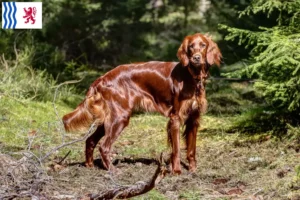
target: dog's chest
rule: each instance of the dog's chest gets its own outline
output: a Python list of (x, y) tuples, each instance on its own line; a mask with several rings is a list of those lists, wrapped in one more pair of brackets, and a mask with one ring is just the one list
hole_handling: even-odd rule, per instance
[(196, 84), (198, 85), (185, 85), (190, 87), (183, 87), (180, 96), (180, 103), (179, 116), (181, 120), (181, 122), (185, 122), (185, 121), (191, 113), (195, 112), (204, 113), (206, 112), (207, 104), (205, 90), (200, 84)]

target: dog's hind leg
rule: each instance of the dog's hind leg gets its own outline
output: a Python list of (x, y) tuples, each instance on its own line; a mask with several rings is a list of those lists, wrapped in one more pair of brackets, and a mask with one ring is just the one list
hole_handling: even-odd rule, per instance
[(86, 147), (85, 154), (86, 158), (85, 165), (87, 167), (92, 167), (94, 166), (93, 159), (93, 153), (96, 146), (99, 141), (104, 135), (105, 134), (104, 125), (100, 125), (96, 130), (86, 141)]
[(105, 130), (105, 136), (102, 142), (101, 143), (100, 148), (99, 148), (103, 163), (104, 167), (108, 170), (112, 171), (115, 169), (114, 168), (111, 164), (111, 160), (110, 155), (111, 147), (112, 145), (121, 133), (124, 128), (128, 125), (129, 121), (129, 115), (127, 116), (122, 116), (124, 117), (116, 116), (112, 116), (110, 117), (111, 119), (107, 121), (106, 120), (104, 124)]

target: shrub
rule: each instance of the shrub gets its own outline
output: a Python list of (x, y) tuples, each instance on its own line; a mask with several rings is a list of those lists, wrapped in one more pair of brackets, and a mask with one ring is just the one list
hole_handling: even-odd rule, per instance
[[(0, 96), (5, 96), (13, 98), (21, 101), (25, 100), (46, 101), (53, 101), (55, 90), (57, 86), (56, 80), (45, 71), (37, 70), (33, 70), (32, 67), (26, 65), (26, 60), (29, 56), (25, 51), (17, 56), (18, 60), (6, 60), (2, 55), (0, 66)], [(73, 92), (73, 87), (68, 86), (66, 87), (61, 87), (59, 92), (56, 98), (62, 100), (67, 100), (71, 96)]]

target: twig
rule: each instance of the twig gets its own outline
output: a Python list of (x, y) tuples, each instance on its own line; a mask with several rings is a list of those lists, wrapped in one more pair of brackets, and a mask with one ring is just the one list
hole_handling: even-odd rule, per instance
[[(33, 69), (32, 68), (28, 66), (24, 66), (30, 73), (31, 74), (31, 78), (29, 82), (30, 82), (34, 81), (35, 77), (35, 73)], [(36, 96), (37, 91), (35, 91), (35, 93), (34, 97), (31, 97), (31, 99), (34, 99)]]
[(114, 199), (118, 198), (119, 199), (124, 199), (140, 195), (145, 193), (153, 189), (166, 175), (168, 171), (167, 170), (165, 166), (162, 166), (162, 155), (161, 153), (160, 160), (160, 161), (156, 170), (150, 181), (147, 182), (141, 181), (136, 182), (134, 185), (127, 186), (123, 186), (113, 189), (107, 191), (101, 194), (94, 194), (90, 195), (90, 199), (95, 200)]
[(261, 189), (257, 189), (259, 190), (257, 191), (252, 195), (255, 196), (264, 190), (260, 188)]
[(70, 150), (57, 164), (59, 164), (60, 165), (68, 156), (71, 152)]
[(9, 194), (4, 196), (0, 196), (0, 199), (12, 199), (19, 198), (24, 197), (22, 198), (27, 197), (31, 197), (31, 194), (28, 192), (20, 194)]
[[(54, 102), (52, 102), (55, 113), (57, 118), (61, 124), (63, 126), (64, 126), (62, 121), (61, 120), (59, 116), (59, 114), (56, 108), (55, 104), (57, 96), (58, 90), (60, 87), (64, 85), (77, 83), (82, 81), (84, 79), (79, 79), (81, 80), (74, 80), (66, 81), (62, 83), (58, 84), (60, 85), (55, 86), (56, 89), (55, 90), (53, 101)], [(64, 142), (65, 136), (65, 135), (63, 132), (62, 139), (63, 144), (65, 141)]]
[(31, 148), (34, 140), (36, 136), (36, 132), (33, 136), (29, 136), (28, 134), (28, 140), (29, 144), (27, 146), (27, 151), (30, 151)]
[(55, 92), (52, 104), (53, 104), (54, 110), (58, 120), (61, 121), (57, 110), (55, 104), (57, 96), (58, 90), (61, 86), (69, 84), (73, 84), (81, 82), (83, 79), (79, 79), (81, 80), (76, 80), (66, 81), (62, 83), (61, 83), (58, 85), (52, 88), (56, 88), (55, 91)]
[(6, 72), (8, 69), (8, 65), (4, 55), (3, 53), (2, 56), (1, 62), (5, 67)]
[(87, 139), (90, 136), (94, 129), (95, 123), (93, 123), (90, 127), (87, 133), (81, 138), (65, 143), (62, 144), (54, 148), (44, 156), (41, 158), (41, 162), (45, 162), (43, 161), (47, 158), (56, 151), (64, 147), (75, 143), (80, 142)]

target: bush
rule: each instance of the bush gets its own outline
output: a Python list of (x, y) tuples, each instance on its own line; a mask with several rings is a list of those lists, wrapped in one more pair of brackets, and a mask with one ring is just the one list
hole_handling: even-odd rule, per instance
[[(18, 60), (6, 60), (3, 55), (1, 59), (0, 68), (0, 96), (5, 96), (16, 99), (22, 101), (26, 100), (45, 101), (53, 101), (54, 96), (57, 85), (56, 80), (45, 71), (37, 70), (33, 70), (32, 67), (26, 65), (26, 60), (28, 57), (25, 50), (23, 53), (17, 56)], [(66, 101), (71, 97), (75, 88), (68, 86), (59, 88), (59, 92), (57, 95), (57, 99), (61, 100)]]

